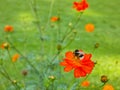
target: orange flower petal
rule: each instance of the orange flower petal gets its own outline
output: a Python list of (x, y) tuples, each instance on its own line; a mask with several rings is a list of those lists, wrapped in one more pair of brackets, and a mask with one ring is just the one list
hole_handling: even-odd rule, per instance
[(74, 58), (74, 56), (73, 52), (69, 51), (68, 52), (67, 51), (65, 55), (66, 57), (67, 58)]
[(85, 70), (84, 72), (82, 68), (76, 68), (74, 71), (74, 77), (77, 78), (86, 76)]
[(92, 56), (92, 54), (84, 54), (83, 62), (84, 61), (89, 61)]
[(82, 11), (86, 9), (87, 7), (88, 9), (88, 2), (87, 4), (86, 0), (82, 0), (81, 2), (74, 2), (73, 4), (73, 8), (74, 8), (78, 11)]
[(73, 67), (68, 65), (68, 67), (67, 65), (64, 69), (65, 72), (68, 72), (72, 70), (73, 68)]
[(81, 62), (82, 61), (74, 59), (70, 59), (66, 58), (65, 61), (70, 65), (75, 68), (78, 67), (82, 66), (81, 65), (80, 61)]
[(59, 65), (63, 66), (67, 66), (68, 65), (66, 61), (64, 61), (59, 63), (61, 64)]
[(88, 74), (90, 74), (94, 66), (94, 62), (90, 60), (91, 54), (88, 54), (86, 58), (86, 55), (85, 58), (81, 63), (83, 70)]
[(82, 65), (82, 69), (88, 74), (90, 74), (94, 66), (94, 63), (93, 66), (87, 65)]

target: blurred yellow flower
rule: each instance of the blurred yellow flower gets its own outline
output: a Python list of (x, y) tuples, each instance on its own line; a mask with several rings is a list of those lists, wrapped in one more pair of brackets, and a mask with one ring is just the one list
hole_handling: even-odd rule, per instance
[(112, 85), (108, 84), (106, 84), (103, 88), (103, 90), (114, 90), (114, 87)]
[(2, 43), (2, 45), (0, 47), (0, 48), (4, 49), (8, 49), (9, 48), (9, 44), (6, 42)]
[(19, 54), (15, 54), (14, 56), (13, 54), (12, 61), (12, 62), (16, 62), (20, 56)]
[(56, 79), (55, 76), (52, 75), (48, 77), (50, 80), (54, 81)]

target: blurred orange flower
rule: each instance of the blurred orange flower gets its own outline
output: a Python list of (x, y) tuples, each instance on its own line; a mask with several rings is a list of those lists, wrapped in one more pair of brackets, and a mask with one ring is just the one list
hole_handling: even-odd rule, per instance
[(13, 54), (12, 61), (12, 62), (16, 62), (20, 56), (19, 54), (15, 54), (14, 56)]
[(86, 9), (87, 7), (88, 9), (88, 2), (87, 4), (86, 0), (82, 0), (81, 2), (74, 2), (73, 5), (74, 3), (73, 8), (74, 8), (78, 11), (82, 11)]
[(108, 84), (106, 84), (103, 88), (103, 90), (114, 90), (114, 87), (112, 85)]
[(59, 64), (62, 66), (65, 66), (64, 71), (67, 72), (68, 72), (74, 69), (74, 76), (75, 78), (84, 77), (88, 74), (90, 74), (92, 71), (94, 66), (94, 62), (92, 60), (91, 62), (91, 57), (92, 55), (91, 54), (87, 54), (85, 53), (81, 50), (75, 50), (74, 52), (70, 51), (66, 52), (65, 57), (63, 60), (65, 60)]
[(51, 22), (54, 22), (59, 20), (59, 17), (55, 16), (54, 15), (51, 19)]
[(85, 27), (86, 31), (89, 32), (93, 32), (94, 30), (94, 24), (88, 23), (90, 24), (86, 24)]
[(13, 30), (13, 26), (7, 25), (4, 27), (4, 31), (8, 32), (12, 32)]
[(81, 84), (81, 86), (86, 87), (88, 87), (90, 84), (91, 83), (87, 80), (83, 81)]

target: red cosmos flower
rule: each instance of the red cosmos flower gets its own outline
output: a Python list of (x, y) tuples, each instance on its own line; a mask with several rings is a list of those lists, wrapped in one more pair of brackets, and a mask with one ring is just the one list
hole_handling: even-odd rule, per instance
[(74, 69), (74, 76), (75, 78), (84, 77), (88, 74), (90, 74), (93, 69), (94, 65), (94, 63), (95, 62), (91, 61), (91, 57), (92, 55), (91, 54), (87, 54), (85, 53), (81, 50), (75, 50), (74, 52), (70, 51), (66, 52), (65, 57), (63, 60), (65, 60), (59, 64), (62, 66), (65, 66), (64, 71), (67, 72), (68, 72)]
[(73, 8), (74, 8), (78, 11), (82, 11), (86, 9), (87, 7), (88, 9), (88, 2), (87, 4), (86, 0), (82, 0), (81, 2), (76, 2), (72, 3), (74, 4)]

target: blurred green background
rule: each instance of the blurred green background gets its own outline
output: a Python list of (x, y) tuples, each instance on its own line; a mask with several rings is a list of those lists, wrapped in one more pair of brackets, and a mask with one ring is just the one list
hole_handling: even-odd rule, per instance
[[(92, 53), (93, 55), (92, 60), (97, 61), (97, 64), (94, 69), (90, 76), (88, 78), (91, 84), (91, 88), (101, 84), (100, 79), (101, 75), (107, 75), (109, 79), (108, 83), (114, 86), (115, 90), (120, 90), (120, 77), (119, 79), (120, 73), (120, 39), (119, 41), (120, 35), (120, 11), (119, 6), (120, 2), (119, 0), (113, 1), (107, 0), (103, 1), (99, 0), (88, 0), (89, 6), (89, 8), (84, 12), (80, 22), (78, 26), (74, 29), (77, 30), (77, 36), (72, 44), (65, 49), (61, 54), (61, 60), (57, 61), (56, 67), (53, 72), (53, 74), (55, 73), (56, 77), (56, 82), (57, 90), (75, 90), (73, 89), (67, 89), (67, 86), (70, 86), (72, 88), (73, 83), (74, 85), (74, 79), (72, 82), (73, 76), (73, 72), (69, 73), (64, 73), (62, 68), (57, 63), (61, 61), (64, 56), (64, 52), (71, 50), (78, 49), (76, 48), (81, 49), (88, 53)], [(28, 0), (0, 0), (0, 44), (1, 44), (6, 41), (5, 39), (6, 35), (20, 51), (29, 58), (33, 65), (35, 65), (38, 69), (45, 65), (40, 63), (42, 62), (40, 54), (41, 54), (41, 44), (40, 39), (39, 32), (34, 24), (35, 22), (34, 14), (31, 8), (30, 1)], [(55, 49), (57, 41), (60, 37), (57, 36), (58, 23), (53, 23), (49, 22), (47, 27), (46, 27), (46, 23), (47, 23), (51, 16), (55, 16), (59, 15), (60, 17), (60, 26), (61, 38), (63, 34), (64, 36), (65, 31), (68, 26), (69, 23), (74, 23), (78, 14), (72, 7), (74, 0), (36, 0), (36, 3), (38, 11), (38, 16), (40, 21), (41, 27), (42, 29), (46, 28), (45, 32), (45, 37), (44, 37), (46, 40), (44, 45), (45, 49), (44, 50), (46, 54), (46, 56), (42, 57), (43, 58), (47, 58), (51, 59), (55, 54), (57, 50), (57, 48)], [(30, 70), (30, 66), (25, 63), (23, 58), (20, 58), (20, 61), (16, 62), (17, 71), (13, 71), (14, 69), (13, 64), (9, 64), (11, 63), (7, 60), (7, 54), (4, 50), (0, 50), (1, 53), (0, 58), (4, 59), (5, 62), (3, 62), (8, 71), (13, 78), (18, 80), (22, 82), (23, 78), (20, 71), (24, 69)], [(6, 79), (5, 80), (1, 74), (0, 77), (0, 90), (14, 90), (10, 88), (11, 85)], [(92, 23), (96, 26), (94, 32), (88, 33), (85, 31), (84, 26), (88, 23)], [(15, 28), (13, 33), (6, 34), (4, 31), (4, 26), (6, 25), (11, 25)], [(33, 74), (26, 78), (26, 82), (28, 82), (28, 87), (30, 84), (32, 80), (34, 84), (35, 83), (37, 82), (36, 76), (37, 75)], [(60, 69), (60, 70), (64, 77), (57, 80), (58, 77), (57, 74), (59, 72), (54, 72)], [(96, 50), (93, 53), (93, 48), (95, 43), (99, 43), (100, 47)], [(52, 12), (50, 15), (49, 12), (51, 5), (51, 1), (53, 4)], [(28, 90), (38, 90), (33, 87), (30, 87), (26, 89)], [(10, 51), (11, 55), (15, 53), (17, 52), (13, 50)], [(99, 90), (94, 88), (95, 89), (86, 89), (89, 90)], [(46, 67), (43, 67), (42, 70), (44, 71)], [(53, 25), (55, 27), (50, 27)], [(71, 79), (71, 84), (69, 84)], [(30, 89), (30, 88), (34, 88), (35, 89)], [(80, 79), (77, 80), (81, 80), (81, 77)], [(50, 75), (45, 75), (48, 76)]]

